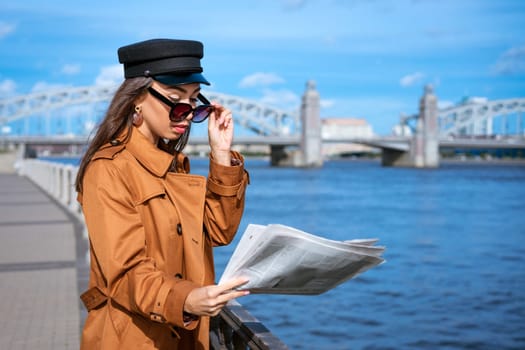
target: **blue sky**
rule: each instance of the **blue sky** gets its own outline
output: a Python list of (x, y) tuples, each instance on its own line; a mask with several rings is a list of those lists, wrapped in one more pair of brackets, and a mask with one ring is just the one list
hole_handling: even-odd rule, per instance
[(180, 38), (201, 40), (205, 46), (204, 68), (206, 77), (213, 83), (209, 90), (253, 99), (285, 109), (298, 109), (307, 80), (314, 80), (321, 97), (321, 117), (355, 117), (367, 119), (377, 134), (388, 135), (402, 113), (415, 114), (425, 84), (433, 84), (441, 107), (456, 103), (466, 96), (498, 99), (525, 96), (525, 0), (318, 0), (126, 1), (91, 0), (87, 1), (26, 0), (22, 1), (4, 1), (0, 5), (0, 92), (4, 97), (67, 86), (83, 86), (121, 81), (123, 76), (116, 52), (118, 47), (149, 38)]

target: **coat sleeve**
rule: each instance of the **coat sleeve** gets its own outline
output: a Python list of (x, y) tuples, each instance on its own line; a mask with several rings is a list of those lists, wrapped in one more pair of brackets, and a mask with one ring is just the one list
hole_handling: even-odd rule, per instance
[(249, 174), (244, 168), (244, 159), (238, 152), (232, 151), (232, 166), (224, 166), (215, 162), (211, 156), (209, 174), (207, 184), (206, 203), (205, 207), (204, 224), (210, 240), (214, 246), (217, 246), (229, 244), (233, 239), (240, 223), (244, 209), (246, 188), (249, 183)]
[[(100, 159), (91, 163), (84, 178), (82, 204), (92, 249), (100, 267), (109, 299), (134, 313), (138, 313), (156, 322), (167, 323), (188, 329), (196, 328), (197, 322), (185, 323), (183, 317), (183, 307), (185, 299), (191, 290), (199, 286), (192, 282), (172, 277), (157, 269), (152, 258), (146, 256), (146, 252), (144, 228), (134, 202), (124, 174), (109, 161)], [(165, 307), (168, 302), (172, 308), (168, 313)]]

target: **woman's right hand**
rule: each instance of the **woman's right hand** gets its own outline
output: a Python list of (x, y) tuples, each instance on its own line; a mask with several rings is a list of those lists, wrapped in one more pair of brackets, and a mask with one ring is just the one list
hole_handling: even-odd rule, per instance
[(187, 297), (184, 306), (184, 312), (198, 316), (216, 316), (229, 301), (239, 297), (245, 296), (249, 294), (249, 291), (239, 291), (234, 289), (248, 282), (247, 278), (239, 277), (217, 285), (206, 286), (192, 290)]

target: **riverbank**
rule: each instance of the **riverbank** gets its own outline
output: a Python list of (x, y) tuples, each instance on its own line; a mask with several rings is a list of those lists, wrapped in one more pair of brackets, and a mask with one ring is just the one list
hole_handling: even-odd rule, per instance
[(470, 158), (460, 159), (448, 158), (444, 158), (440, 160), (440, 165), (457, 164), (480, 165), (489, 165), (493, 166), (498, 165), (510, 165), (525, 166), (525, 158), (516, 158), (515, 159), (509, 158), (502, 158), (482, 159)]
[[(470, 157), (441, 157), (439, 163), (440, 166), (445, 165), (463, 164), (468, 165), (487, 165), (491, 166), (498, 165), (510, 165), (525, 166), (525, 158), (492, 158)], [(324, 160), (327, 161), (338, 161), (361, 162), (374, 162), (381, 163), (381, 157), (330, 157)]]

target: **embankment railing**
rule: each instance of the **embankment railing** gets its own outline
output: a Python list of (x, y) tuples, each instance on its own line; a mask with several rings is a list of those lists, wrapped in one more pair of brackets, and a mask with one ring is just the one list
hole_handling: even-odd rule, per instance
[[(289, 348), (237, 302), (233, 301), (228, 304), (219, 315), (211, 320), (210, 340), (212, 348), (216, 350), (261, 349), (287, 349)], [(14, 164), (18, 174), (28, 178), (53, 198), (70, 213), (83, 224), (84, 220), (81, 208), (76, 199), (75, 183), (78, 167), (59, 163), (34, 159), (23, 159)], [(87, 230), (83, 229), (83, 238), (87, 240)]]

